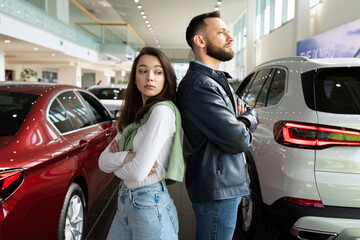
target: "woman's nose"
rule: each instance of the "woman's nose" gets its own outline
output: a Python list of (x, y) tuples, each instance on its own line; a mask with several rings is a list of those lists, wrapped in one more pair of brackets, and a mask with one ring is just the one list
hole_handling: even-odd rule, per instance
[(147, 78), (148, 80), (149, 81), (153, 81), (154, 79), (154, 73), (150, 71), (149, 70)]

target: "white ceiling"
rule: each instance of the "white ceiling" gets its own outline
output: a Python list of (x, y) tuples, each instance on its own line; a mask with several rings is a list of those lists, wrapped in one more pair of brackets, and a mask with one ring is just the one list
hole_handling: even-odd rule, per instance
[[(154, 36), (158, 39), (159, 47), (172, 59), (180, 58), (184, 59), (188, 58), (190, 50), (186, 43), (185, 36), (185, 30), (191, 18), (199, 14), (206, 12), (214, 11), (217, 0), (141, 0), (137, 3), (133, 0), (76, 0), (103, 23), (128, 23), (135, 31), (145, 43), (146, 46), (158, 46), (155, 40)], [(31, 44), (21, 40), (13, 39), (11, 44), (4, 44), (2, 40), (10, 38), (0, 35), (1, 45), (6, 55), (7, 60), (13, 63), (17, 63), (35, 60), (42, 61), (55, 66), (58, 64), (69, 62), (69, 57), (62, 53)], [(220, 10), (223, 20), (230, 25), (237, 20), (246, 8), (246, 0), (222, 0)], [(139, 12), (144, 11), (154, 31), (153, 37)], [(142, 9), (137, 8), (137, 4), (141, 4)], [(33, 50), (34, 47), (39, 47), (38, 51)]]

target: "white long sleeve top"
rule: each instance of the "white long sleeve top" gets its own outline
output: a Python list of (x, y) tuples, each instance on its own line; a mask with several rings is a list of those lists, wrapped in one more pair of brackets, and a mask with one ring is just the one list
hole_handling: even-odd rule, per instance
[[(148, 120), (141, 126), (139, 128), (133, 140), (133, 152), (137, 154), (133, 160), (125, 164), (124, 161), (128, 151), (124, 151), (112, 153), (109, 150), (111, 144), (101, 153), (99, 160), (99, 166), (101, 170), (107, 173), (114, 172), (116, 176), (123, 180), (126, 187), (131, 188), (135, 188), (152, 184), (160, 181), (164, 179), (166, 175), (169, 163), (170, 155), (174, 139), (176, 128), (176, 122), (175, 114), (172, 109), (164, 105), (157, 105), (153, 110)], [(157, 162), (156, 173), (150, 176), (147, 176), (155, 162)], [(118, 133), (114, 139), (120, 140), (122, 134)]]

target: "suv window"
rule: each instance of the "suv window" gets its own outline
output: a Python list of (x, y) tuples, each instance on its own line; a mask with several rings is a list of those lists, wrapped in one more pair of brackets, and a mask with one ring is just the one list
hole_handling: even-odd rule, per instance
[[(356, 67), (357, 68), (337, 68), (319, 69), (316, 71), (312, 71), (302, 75), (303, 90), (306, 102), (309, 108), (319, 111), (331, 113), (344, 114), (360, 114), (360, 68)], [(311, 100), (315, 98), (315, 102)]]
[(277, 104), (285, 93), (286, 71), (284, 69), (281, 69), (279, 68), (275, 70), (273, 74), (274, 76), (271, 82), (270, 90), (269, 92), (267, 101), (266, 106), (272, 106)]
[(24, 120), (32, 106), (32, 103), (37, 99), (38, 95), (21, 93), (12, 92), (4, 91), (0, 91), (0, 136), (14, 136), (17, 132)]
[(267, 69), (263, 70), (260, 70), (256, 75), (252, 81), (251, 85), (247, 92), (245, 92), (243, 96), (240, 97), (245, 100), (248, 104), (249, 106), (254, 107), (259, 94), (260, 93), (264, 83), (271, 75), (270, 74), (271, 69)]
[(97, 123), (99, 123), (107, 121), (111, 121), (111, 118), (108, 112), (99, 102), (99, 101), (94, 98), (94, 97), (87, 93), (82, 91), (78, 92), (80, 93), (84, 100), (86, 106), (90, 109), (93, 114), (95, 118)]

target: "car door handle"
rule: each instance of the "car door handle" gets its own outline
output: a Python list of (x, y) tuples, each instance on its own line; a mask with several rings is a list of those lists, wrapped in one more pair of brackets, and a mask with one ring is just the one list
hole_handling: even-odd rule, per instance
[(82, 150), (86, 149), (88, 145), (88, 142), (85, 140), (80, 140), (79, 144), (79, 148)]
[(107, 138), (111, 136), (111, 131), (107, 130), (109, 131), (106, 131), (105, 135)]

